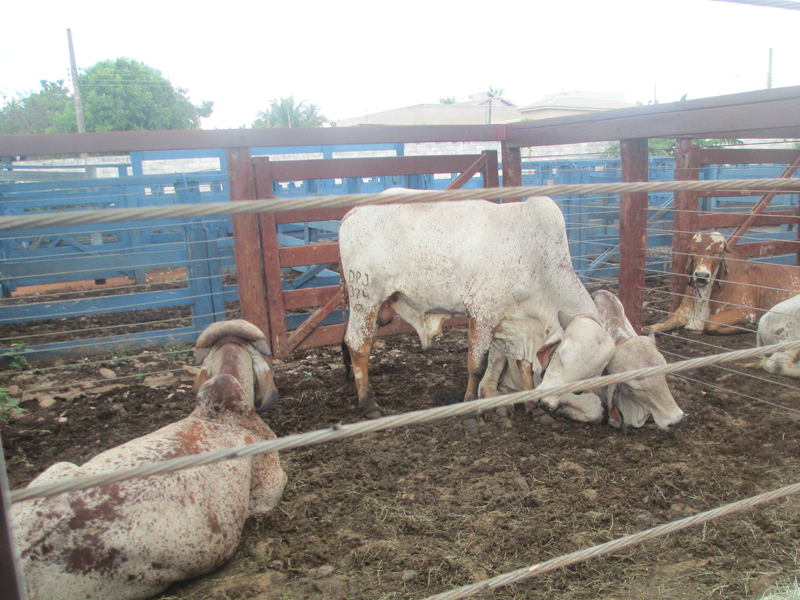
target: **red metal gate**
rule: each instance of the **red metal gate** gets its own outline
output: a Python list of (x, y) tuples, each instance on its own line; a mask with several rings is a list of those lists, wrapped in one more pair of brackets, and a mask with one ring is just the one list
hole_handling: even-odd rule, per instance
[[(338, 343), (343, 339), (344, 324), (321, 326), (322, 321), (342, 304), (341, 290), (338, 285), (304, 289), (283, 290), (281, 270), (287, 268), (339, 263), (338, 242), (310, 244), (302, 246), (280, 247), (277, 235), (277, 225), (341, 219), (349, 209), (344, 208), (267, 213), (234, 217), (234, 237), (241, 316), (261, 328), (270, 340), (273, 356), (280, 358), (288, 356), (295, 349)], [(497, 151), (486, 151), (480, 155), (463, 155), (279, 161), (270, 161), (268, 157), (251, 158), (249, 149), (228, 150), (227, 160), (232, 201), (261, 199), (268, 203), (272, 195), (273, 183), (299, 180), (448, 173), (461, 173), (448, 187), (460, 187), (478, 172), (483, 172), (484, 187), (499, 187)], [(287, 331), (286, 312), (315, 309), (300, 326)], [(398, 317), (390, 325), (379, 330), (379, 336), (411, 331), (412, 327)], [(464, 318), (449, 320), (445, 325), (465, 322)]]

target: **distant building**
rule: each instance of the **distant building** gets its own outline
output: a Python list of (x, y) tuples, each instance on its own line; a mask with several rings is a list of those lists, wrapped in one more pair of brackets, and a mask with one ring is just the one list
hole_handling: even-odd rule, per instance
[[(535, 119), (541, 119), (630, 107), (635, 105), (625, 102), (624, 94), (571, 91), (546, 96), (540, 101), (519, 108), (505, 99), (493, 96), (486, 92), (471, 95), (468, 101), (449, 104), (421, 104), (337, 121), (336, 126), (375, 125), (424, 125), (506, 123)], [(595, 157), (611, 146), (613, 142), (590, 142), (581, 144), (524, 148), (522, 154), (524, 159), (535, 159), (573, 157)], [(500, 149), (500, 143), (454, 143), (446, 151), (442, 144), (406, 144), (406, 155), (438, 153), (477, 153), (484, 149)]]
[(636, 105), (625, 102), (624, 94), (573, 91), (543, 96), (543, 100), (518, 108), (523, 119), (540, 119), (558, 117), (631, 107)]
[(371, 125), (426, 125), (498, 123), (521, 120), (520, 112), (514, 104), (502, 98), (492, 96), (487, 92), (471, 95), (468, 101), (449, 104), (422, 104), (340, 120), (336, 122), (336, 126)]

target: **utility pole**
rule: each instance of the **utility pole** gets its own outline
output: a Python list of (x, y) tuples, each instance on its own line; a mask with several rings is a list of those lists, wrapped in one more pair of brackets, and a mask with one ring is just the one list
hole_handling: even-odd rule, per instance
[(772, 66), (773, 50), (771, 47), (769, 50), (768, 72), (767, 81), (767, 89), (772, 89)]
[(73, 82), (74, 94), (74, 101), (76, 114), (78, 133), (85, 133), (85, 126), (78, 78), (78, 74), (74, 52), (71, 33), (71, 29), (67, 28), (67, 32), (70, 58), (71, 73)]

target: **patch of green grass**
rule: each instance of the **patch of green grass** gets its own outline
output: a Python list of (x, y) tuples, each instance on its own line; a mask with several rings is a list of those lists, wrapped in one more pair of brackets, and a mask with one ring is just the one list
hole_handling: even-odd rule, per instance
[(19, 400), (10, 397), (8, 393), (8, 388), (0, 388), (0, 423), (8, 423), (11, 417), (15, 418), (21, 416), (24, 412), (24, 410), (18, 406)]
[(10, 360), (11, 367), (17, 371), (21, 371), (29, 367), (29, 363), (23, 354), (26, 352), (27, 345), (23, 343), (12, 344), (12, 351), (6, 354), (6, 355)]
[(187, 343), (183, 343), (167, 348), (165, 352), (165, 357), (170, 361), (189, 364), (194, 364), (193, 346)]

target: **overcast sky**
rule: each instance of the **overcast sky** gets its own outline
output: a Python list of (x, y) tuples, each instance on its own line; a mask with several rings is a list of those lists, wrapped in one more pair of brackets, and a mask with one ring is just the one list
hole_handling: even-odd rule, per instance
[(192, 102), (214, 101), (214, 114), (203, 122), (204, 129), (249, 126), (271, 99), (289, 95), (318, 104), (323, 114), (334, 120), (424, 103), (434, 103), (450, 95), (461, 101), (490, 87), (504, 90), (504, 96), (520, 107), (541, 100), (544, 95), (573, 91), (623, 93), (627, 102), (673, 101), (688, 93), (690, 99), (766, 88), (769, 50), (773, 48), (773, 87), (800, 85), (800, 11), (750, 6), (711, 0), (632, 0), (402, 1), (205, 2), (201, 1), (71, 2), (8, 2), (0, 12), (0, 99), (39, 90), (39, 80), (68, 79), (69, 61), (66, 29), (71, 28), (78, 66), (85, 69), (102, 60), (129, 57), (157, 69), (175, 85), (187, 89)]

